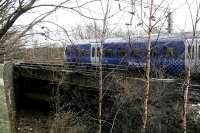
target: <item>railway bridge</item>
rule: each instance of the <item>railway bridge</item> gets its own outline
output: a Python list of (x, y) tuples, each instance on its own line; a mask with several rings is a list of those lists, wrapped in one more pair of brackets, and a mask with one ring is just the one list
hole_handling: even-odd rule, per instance
[[(7, 63), (4, 67), (4, 83), (9, 114), (11, 123), (12, 131), (16, 133), (18, 116), (17, 115), (19, 111), (24, 108), (34, 108), (38, 110), (49, 110), (58, 108), (54, 106), (61, 106), (65, 105), (64, 109), (70, 108), (76, 110), (89, 112), (94, 118), (98, 108), (98, 84), (99, 74), (96, 67), (88, 68), (85, 66), (58, 65), (42, 64), (20, 63)], [(129, 104), (134, 105), (138, 105), (140, 109), (141, 107), (143, 96), (144, 80), (142, 74), (132, 73), (119, 68), (110, 70), (107, 69), (103, 70), (103, 109), (104, 119), (111, 119), (119, 107), (126, 106)], [(184, 79), (173, 78), (152, 78), (150, 82), (150, 98), (149, 103), (156, 112), (161, 111), (162, 114), (170, 116), (177, 115), (173, 112), (181, 112), (183, 105)], [(190, 90), (189, 97), (189, 103), (192, 104), (200, 103), (200, 81), (197, 80), (193, 80)]]

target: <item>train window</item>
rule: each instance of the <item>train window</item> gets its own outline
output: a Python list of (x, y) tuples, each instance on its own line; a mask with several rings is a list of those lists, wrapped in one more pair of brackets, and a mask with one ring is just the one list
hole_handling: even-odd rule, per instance
[(173, 48), (173, 58), (176, 59), (178, 58), (178, 53), (177, 48)]
[(178, 56), (177, 49), (173, 47), (164, 47), (163, 52), (163, 57), (168, 59), (171, 58), (177, 59)]
[(69, 55), (69, 51), (67, 47), (65, 50), (65, 55)]
[(72, 49), (69, 47), (65, 49), (65, 54), (69, 56), (72, 52)]
[(158, 58), (158, 48), (153, 48), (152, 51), (152, 56), (156, 61)]
[(132, 57), (135, 58), (140, 58), (141, 54), (141, 52), (140, 48), (133, 48), (131, 54)]
[[(194, 59), (194, 46), (191, 46), (191, 45), (188, 46), (188, 54), (190, 53), (191, 56), (191, 59)], [(190, 50), (191, 49), (191, 51)], [(191, 53), (190, 52), (191, 52)]]
[(177, 58), (178, 54), (177, 53), (177, 49), (175, 48), (167, 48), (169, 49), (169, 53), (170, 57), (174, 58), (175, 60)]
[(163, 56), (164, 58), (168, 58), (168, 56), (167, 47), (164, 47), (163, 50)]
[(88, 50), (82, 49), (79, 50), (80, 56), (86, 56), (88, 52), (86, 51)]
[(112, 57), (113, 55), (113, 51), (110, 47), (109, 49), (105, 49), (104, 52), (104, 56), (107, 57)]
[(95, 55), (95, 48), (93, 46), (92, 51), (92, 57), (96, 56)]
[(125, 51), (127, 50), (123, 48), (119, 48), (118, 51), (118, 56), (120, 57), (124, 57), (125, 56), (127, 51)]

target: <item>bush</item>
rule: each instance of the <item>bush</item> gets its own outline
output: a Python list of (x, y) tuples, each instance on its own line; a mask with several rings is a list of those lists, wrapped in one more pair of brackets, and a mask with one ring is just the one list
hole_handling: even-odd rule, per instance
[(55, 114), (54, 119), (53, 117), (53, 121), (50, 126), (50, 133), (85, 133), (90, 132), (90, 128), (89, 127), (88, 121), (85, 121), (83, 118), (79, 117), (77, 113), (69, 112), (63, 112)]

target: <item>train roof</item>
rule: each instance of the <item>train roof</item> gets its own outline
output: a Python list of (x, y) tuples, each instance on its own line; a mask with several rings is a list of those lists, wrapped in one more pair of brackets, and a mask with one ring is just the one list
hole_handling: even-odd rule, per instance
[(104, 43), (112, 43), (116, 44), (121, 43), (127, 43), (128, 41), (126, 39), (122, 38), (107, 38), (109, 39), (105, 39)]
[(97, 39), (90, 39), (88, 40), (80, 40), (72, 41), (67, 45), (82, 45), (94, 43), (98, 43), (101, 42)]
[[(160, 36), (157, 34), (153, 34), (151, 38), (153, 42), (154, 41), (185, 41), (187, 39), (192, 39), (193, 37), (191, 33), (189, 35), (189, 33), (187, 34), (177, 34), (161, 35)], [(130, 41), (124, 38), (109, 38), (104, 40), (103, 44), (107, 44), (110, 43), (118, 45), (117, 44), (127, 43)], [(68, 45), (83, 45), (95, 43), (101, 43), (101, 40), (99, 39), (92, 39), (88, 40), (83, 40), (75, 41)], [(132, 42), (147, 42), (148, 38), (147, 36), (143, 37), (145, 36), (141, 36), (139, 37), (135, 37), (130, 40)], [(200, 40), (200, 35), (198, 34), (193, 38), (199, 38)]]

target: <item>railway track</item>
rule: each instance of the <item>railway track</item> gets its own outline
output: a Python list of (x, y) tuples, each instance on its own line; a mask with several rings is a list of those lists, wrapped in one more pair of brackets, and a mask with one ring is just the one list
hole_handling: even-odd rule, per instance
[[(67, 64), (63, 65), (59, 64), (52, 64), (30, 63), (20, 63), (15, 66), (23, 68), (33, 69), (46, 70), (58, 72), (71, 73), (69, 72), (76, 73), (80, 73), (86, 76), (98, 75), (98, 67), (96, 66), (80, 65), (82, 64), (76, 65), (78, 64)], [(142, 77), (138, 75), (137, 76), (132, 74), (131, 73), (127, 74), (128, 71), (126, 69), (114, 68), (109, 68), (109, 69), (104, 67), (103, 72), (107, 78), (107, 74), (111, 74), (112, 73), (117, 74), (118, 78), (123, 78), (123, 76), (130, 79), (131, 80), (139, 80), (143, 82), (145, 81), (144, 77)], [(149, 81), (156, 83), (156, 82), (161, 83), (159, 82), (168, 83), (177, 83), (177, 93), (181, 93), (182, 94), (185, 87), (184, 82), (185, 80), (182, 78), (170, 77), (172, 78), (151, 78), (151, 80)], [(200, 82), (195, 80), (196, 81), (192, 81), (190, 85), (190, 101), (192, 101), (194, 103), (199, 103), (200, 89)]]
[[(94, 65), (84, 64), (73, 64), (69, 63), (65, 64), (55, 64), (39, 63), (30, 63), (25, 62), (17, 64), (16, 65), (16, 66), (21, 67), (27, 68), (40, 69), (60, 71), (72, 71), (76, 72), (93, 73), (98, 73), (99, 67)], [(130, 67), (126, 67), (121, 65), (122, 66), (112, 66), (110, 65), (109, 67), (105, 65), (102, 66), (102, 71), (106, 73), (115, 72), (122, 72), (126, 74), (138, 73), (142, 74), (143, 72), (143, 70), (139, 69), (130, 69)]]
[[(62, 64), (64, 63), (56, 64), (52, 64), (47, 62), (43, 62), (21, 62), (16, 64), (16, 66), (26, 68), (39, 69), (55, 71), (60, 71), (67, 72), (71, 71), (74, 72), (78, 72), (86, 74), (92, 74), (96, 73), (97, 75), (99, 72), (99, 67), (94, 65), (89, 64), (73, 63), (68, 63)], [(145, 79), (144, 78), (144, 70), (143, 68), (139, 68), (133, 69), (131, 67), (123, 65), (112, 65), (106, 66), (108, 65), (102, 65), (102, 69), (103, 73), (107, 74), (110, 73), (120, 73), (126, 76), (127, 77), (137, 77)], [(183, 80), (185, 79), (185, 75), (184, 74), (180, 75), (174, 75), (172, 76), (168, 74), (163, 74), (163, 76), (158, 75), (161, 73), (156, 73), (153, 71), (152, 70), (151, 74), (152, 79), (161, 80), (174, 80), (180, 79), (178, 80)], [(191, 76), (193, 81), (200, 83), (200, 75), (198, 74), (194, 74)]]

